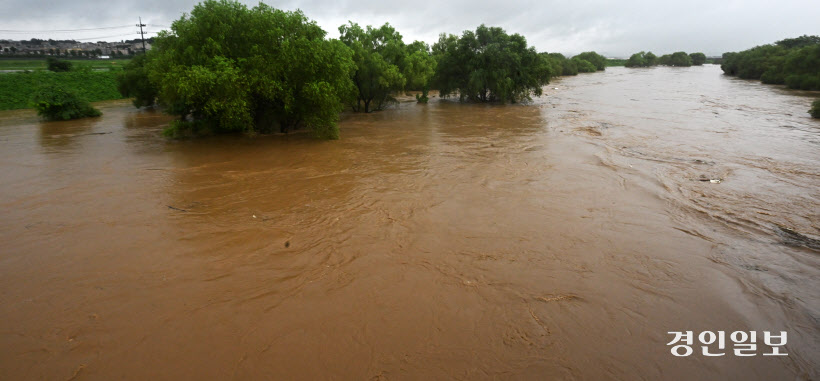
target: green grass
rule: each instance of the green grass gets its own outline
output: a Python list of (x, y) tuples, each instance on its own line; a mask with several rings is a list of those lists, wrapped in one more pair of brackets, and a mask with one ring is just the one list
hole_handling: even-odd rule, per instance
[(117, 89), (116, 83), (117, 71), (101, 71), (81, 70), (76, 71), (57, 73), (46, 71), (35, 71), (28, 73), (16, 73), (0, 74), (0, 110), (27, 108), (32, 107), (30, 103), (34, 94), (40, 86), (58, 84), (68, 89), (74, 90), (84, 99), (90, 102), (123, 98)]
[[(130, 62), (130, 59), (111, 59), (107, 60), (89, 59), (66, 59), (73, 64), (74, 69), (79, 69), (87, 67), (93, 69), (104, 69), (111, 68), (120, 69)], [(47, 70), (47, 64), (45, 59), (0, 59), (0, 70)]]
[(607, 59), (606, 64), (607, 67), (624, 66), (627, 60), (625, 59)]

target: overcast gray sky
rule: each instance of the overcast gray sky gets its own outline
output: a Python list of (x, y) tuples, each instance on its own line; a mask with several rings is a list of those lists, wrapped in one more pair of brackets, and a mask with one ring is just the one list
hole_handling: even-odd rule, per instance
[[(656, 1), (610, 1), (454, 0), (442, 1), (346, 0), (337, 1), (317, 0), (264, 1), (279, 9), (294, 10), (298, 8), (324, 28), (330, 37), (338, 37), (338, 26), (350, 20), (363, 25), (380, 25), (389, 21), (404, 37), (406, 43), (419, 39), (433, 44), (441, 32), (457, 34), (482, 24), (502, 27), (509, 33), (520, 33), (539, 51), (559, 52), (570, 55), (590, 49), (611, 57), (625, 57), (637, 51), (646, 50), (661, 54), (682, 51), (692, 52), (701, 51), (709, 55), (718, 55), (805, 34), (820, 35), (820, 3), (816, 0), (747, 0), (695, 0), (670, 2)], [(137, 37), (135, 24), (140, 15), (152, 34), (167, 27), (184, 13), (189, 12), (198, 1), (186, 0), (80, 0), (66, 1), (44, 0), (3, 0), (0, 6), (0, 39), (76, 39), (116, 41)], [(85, 31), (54, 31), (59, 30), (116, 27)], [(242, 1), (252, 6), (259, 2)], [(24, 33), (19, 31), (39, 31), (35, 33)]]

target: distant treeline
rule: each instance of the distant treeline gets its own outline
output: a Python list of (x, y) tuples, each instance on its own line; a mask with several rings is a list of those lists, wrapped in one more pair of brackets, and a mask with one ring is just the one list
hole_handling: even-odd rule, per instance
[(758, 79), (767, 84), (784, 84), (790, 88), (808, 90), (820, 90), (820, 36), (809, 36), (805, 35), (795, 38), (785, 39), (774, 43), (755, 47), (744, 51), (724, 53), (721, 67), (725, 74), (746, 79)]
[(700, 52), (688, 54), (683, 51), (665, 55), (658, 57), (651, 52), (641, 52), (632, 55), (626, 62), (624, 66), (629, 67), (648, 67), (660, 65), (681, 67), (698, 66), (702, 65), (708, 61), (705, 54)]
[(338, 138), (337, 115), (344, 108), (365, 112), (379, 110), (394, 102), (393, 95), (409, 90), (421, 91), (416, 97), (419, 103), (427, 102), (429, 89), (438, 89), (442, 97), (457, 96), (459, 100), (483, 102), (520, 102), (539, 95), (552, 77), (605, 70), (608, 60), (594, 52), (586, 52), (571, 58), (555, 53), (538, 53), (520, 34), (507, 34), (503, 29), (482, 25), (459, 35), (443, 34), (432, 47), (420, 40), (405, 44), (400, 33), (388, 24), (375, 28), (350, 22), (339, 27), (339, 40), (325, 38), (326, 32), (302, 13), (282, 11), (261, 3), (253, 8), (232, 0), (207, 0), (195, 6), (192, 11), (173, 23), (170, 31), (161, 31), (147, 54), (131, 61), (119, 78), (119, 88), (124, 96), (134, 97), (136, 107), (158, 104), (168, 112), (181, 118), (166, 131), (171, 136), (217, 132), (242, 132), (251, 134), (307, 128), (321, 138)]

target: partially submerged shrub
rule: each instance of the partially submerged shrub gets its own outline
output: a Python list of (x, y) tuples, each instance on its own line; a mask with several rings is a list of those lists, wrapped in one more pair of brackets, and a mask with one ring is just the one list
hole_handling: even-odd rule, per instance
[(812, 108), (809, 111), (809, 112), (813, 118), (820, 118), (820, 99), (816, 99), (812, 104)]
[(90, 117), (100, 116), (101, 112), (90, 105), (90, 103), (81, 98), (74, 92), (63, 88), (57, 85), (49, 85), (38, 88), (33, 97), (33, 105), (39, 115), (48, 120), (66, 120)]

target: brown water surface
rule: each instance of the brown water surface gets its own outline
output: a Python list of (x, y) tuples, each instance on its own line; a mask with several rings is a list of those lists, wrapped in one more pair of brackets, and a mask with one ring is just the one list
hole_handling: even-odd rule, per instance
[[(811, 95), (722, 76), (717, 66), (685, 68), (610, 69), (602, 73), (559, 79), (530, 105), (476, 105), (434, 100), (426, 106), (407, 101), (381, 113), (343, 115), (340, 141), (316, 141), (303, 134), (168, 141), (159, 134), (170, 118), (155, 112), (134, 110), (127, 102), (102, 103), (103, 117), (69, 122), (41, 122), (29, 111), (0, 112), (0, 379), (466, 379), (817, 379), (820, 329), (820, 122), (807, 118)], [(728, 341), (724, 357), (671, 356), (667, 331), (788, 331), (787, 357), (765, 357), (762, 341), (755, 357), (734, 357)]]

